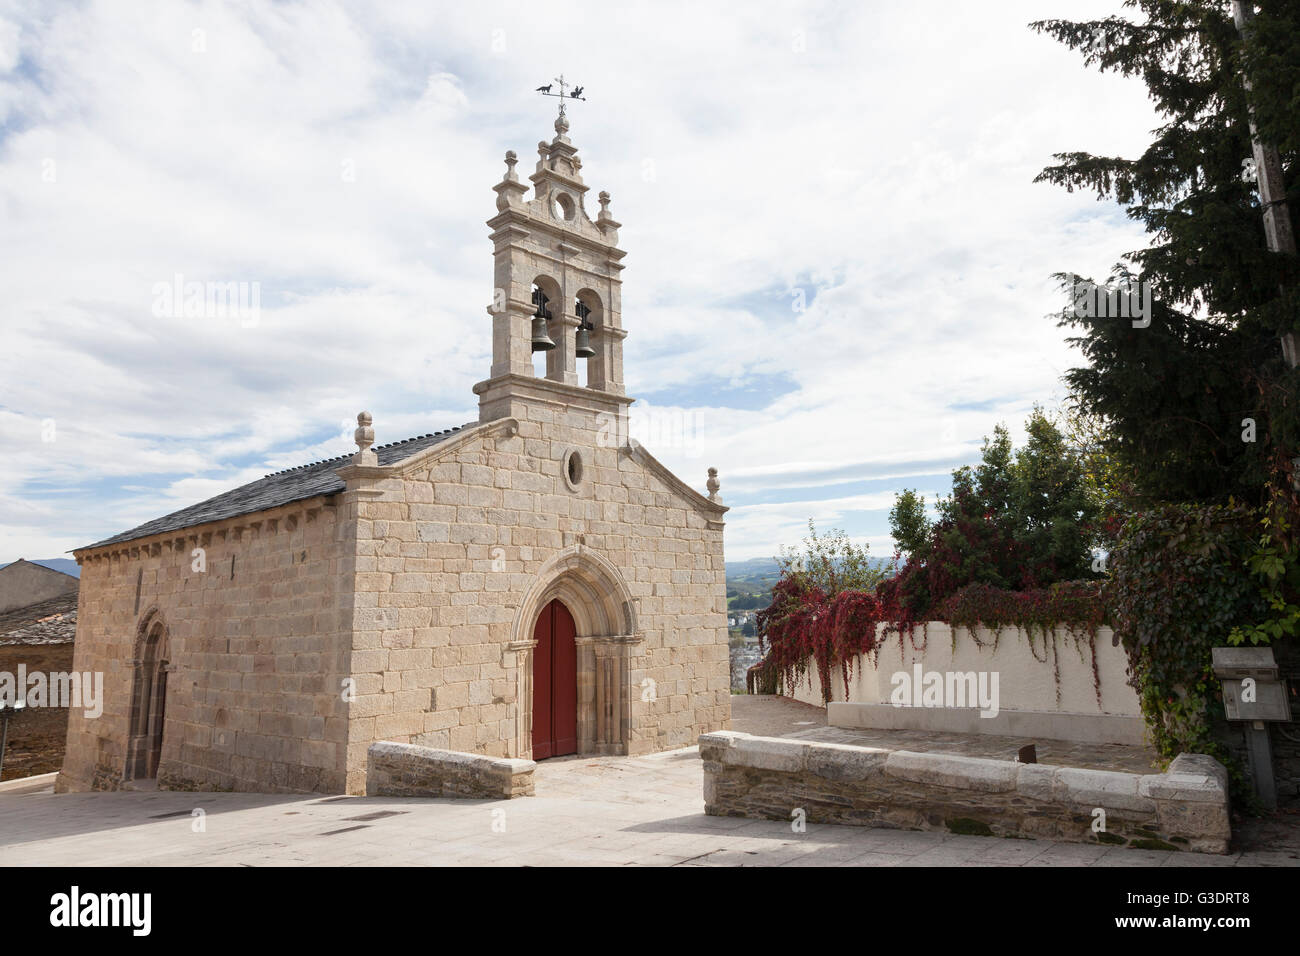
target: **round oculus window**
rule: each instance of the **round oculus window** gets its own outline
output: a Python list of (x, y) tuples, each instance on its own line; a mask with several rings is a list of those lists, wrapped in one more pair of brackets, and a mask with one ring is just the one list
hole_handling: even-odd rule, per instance
[(571, 490), (576, 490), (583, 480), (583, 462), (580, 454), (575, 450), (571, 450), (566, 454), (563, 464), (563, 477)]

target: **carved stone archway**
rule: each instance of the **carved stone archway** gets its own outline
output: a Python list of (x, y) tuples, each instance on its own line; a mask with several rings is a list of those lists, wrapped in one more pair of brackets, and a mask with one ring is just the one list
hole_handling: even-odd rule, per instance
[(632, 693), (629, 683), (629, 657), (634, 646), (643, 639), (638, 627), (635, 601), (618, 568), (597, 552), (580, 544), (561, 551), (542, 566), (514, 618), (508, 650), (516, 655), (517, 680), (515, 730), (511, 756), (531, 757), (532, 740), (534, 627), (539, 613), (553, 600), (559, 599), (572, 614), (576, 626), (577, 664), (577, 745), (579, 754), (627, 754), (630, 726)]
[(142, 780), (156, 777), (160, 761), (165, 720), (165, 709), (168, 674), (171, 670), (168, 631), (159, 611), (154, 607), (143, 616), (137, 629), (134, 654), (130, 662), (132, 669), (132, 700), (129, 718), (126, 762), (124, 780)]

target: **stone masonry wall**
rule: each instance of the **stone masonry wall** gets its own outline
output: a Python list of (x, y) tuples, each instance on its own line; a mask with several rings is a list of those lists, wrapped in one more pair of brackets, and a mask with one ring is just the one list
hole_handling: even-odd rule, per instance
[[(67, 752), (58, 790), (115, 789), (122, 784), (132, 702), (133, 667), (140, 624), (146, 615), (158, 614), (166, 627), (169, 662), (159, 785), (164, 788), (342, 792), (347, 716), (340, 680), (348, 673), (348, 642), (341, 634), (352, 564), (351, 548), (341, 544), (334, 500), (318, 498), (244, 517), (78, 553), (82, 574), (74, 668), (105, 673), (104, 714), (91, 721), (75, 709), (70, 716)], [(205, 549), (206, 571), (193, 571), (193, 549)]]
[[(531, 740), (520, 739), (522, 655), (510, 641), (531, 639), (532, 620), (520, 627), (516, 616), (547, 560), (577, 544), (616, 566), (635, 602), (640, 642), (629, 645), (624, 692), (629, 703), (627, 751), (634, 754), (690, 745), (699, 733), (728, 727), (730, 715), (722, 527), (608, 434), (610, 418), (577, 402), (565, 409), (540, 396), (536, 402), (513, 401), (510, 430), (495, 422), (458, 442), (435, 447), (428, 462), (374, 484), (379, 496), (358, 498), (358, 571), (354, 668), (358, 689), (348, 753), (349, 792), (360, 788), (369, 746), (377, 740), (407, 741), (437, 748), (514, 757), (530, 757)], [(572, 450), (582, 456), (582, 480), (573, 488), (563, 474), (565, 455)]]
[[(800, 807), (810, 822), (921, 829), (948, 829), (954, 832), (1227, 853), (1230, 837), (1227, 775), (1222, 765), (1206, 755), (1180, 754), (1164, 774), (1145, 775), (1011, 762), (943, 754), (896, 751), (722, 732), (701, 736), (706, 814), (789, 820)], [(1105, 811), (1105, 832), (1093, 833), (1097, 808)]]
[(372, 744), (368, 751), (367, 796), (503, 799), (534, 795), (533, 771), (537, 765), (532, 761), (506, 758), (495, 758), (390, 742)]

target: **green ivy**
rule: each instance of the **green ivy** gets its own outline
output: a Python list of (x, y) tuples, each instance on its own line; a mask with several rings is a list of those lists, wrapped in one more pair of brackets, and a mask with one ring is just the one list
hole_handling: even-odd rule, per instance
[(1223, 715), (1219, 683), (1212, 671), (1211, 648), (1225, 645), (1240, 622), (1265, 618), (1268, 608), (1253, 577), (1242, 573), (1252, 555), (1253, 532), (1258, 516), (1253, 510), (1235, 504), (1223, 506), (1168, 505), (1133, 515), (1126, 522), (1111, 557), (1111, 575), (1104, 592), (1114, 632), (1128, 654), (1132, 682), (1157, 751), (1168, 759), (1182, 752), (1208, 753), (1238, 772), (1235, 760), (1213, 736), (1213, 723)]
[(1275, 486), (1273, 499), (1259, 522), (1262, 532), (1257, 546), (1247, 559), (1246, 565), (1258, 584), (1261, 597), (1271, 611), (1264, 620), (1235, 627), (1228, 637), (1229, 644), (1240, 645), (1248, 642), (1253, 645), (1268, 644), (1300, 635), (1300, 552), (1293, 546), (1292, 527), (1288, 516), (1293, 509), (1293, 502)]

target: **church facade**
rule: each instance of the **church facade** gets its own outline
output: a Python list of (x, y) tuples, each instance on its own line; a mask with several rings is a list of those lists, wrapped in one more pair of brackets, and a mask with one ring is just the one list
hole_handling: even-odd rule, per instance
[[(461, 427), (375, 447), (371, 416), (359, 415), (356, 454), (286, 470), (75, 552), (82, 569), (74, 668), (104, 673), (104, 710), (97, 720), (72, 712), (59, 791), (135, 787), (365, 793), (366, 749), (375, 741), (397, 741), (480, 754), (540, 759), (567, 754), (637, 754), (692, 745), (698, 735), (730, 726), (722, 504), (712, 472), (704, 495), (677, 478), (628, 435), (620, 293), (623, 254), (606, 192), (591, 219), (579, 159), (562, 115), (552, 142), (541, 142), (530, 198), (510, 152), (489, 225), (495, 253), (491, 370), (477, 386), (479, 419)], [(533, 351), (549, 340), (545, 376), (533, 374)], [(587, 384), (580, 384), (578, 362), (587, 361)]]

